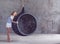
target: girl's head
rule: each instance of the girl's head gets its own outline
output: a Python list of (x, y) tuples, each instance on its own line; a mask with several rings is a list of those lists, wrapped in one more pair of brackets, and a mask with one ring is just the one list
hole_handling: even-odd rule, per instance
[(16, 10), (15, 12), (14, 10), (11, 14), (11, 15), (16, 16), (17, 14)]

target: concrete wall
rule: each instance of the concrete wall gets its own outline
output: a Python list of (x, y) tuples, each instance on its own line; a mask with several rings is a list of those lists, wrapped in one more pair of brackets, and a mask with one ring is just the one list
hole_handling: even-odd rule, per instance
[[(44, 34), (53, 33), (60, 33), (60, 24), (59, 26), (60, 22), (60, 7), (59, 3), (60, 5), (60, 0), (25, 0), (25, 12), (28, 13), (32, 14), (36, 19), (37, 21), (37, 28), (35, 32), (36, 33), (46, 33)], [(0, 0), (0, 32), (6, 32), (5, 29), (6, 31), (5, 25), (7, 17), (8, 16), (9, 16), (12, 11), (15, 10), (18, 12), (20, 12), (21, 8), (22, 8), (21, 3), (22, 5), (21, 0)]]
[(60, 25), (60, 7), (59, 3), (60, 5), (60, 0), (28, 0), (28, 4), (27, 2), (25, 6), (26, 12), (27, 12), (31, 14), (36, 18), (37, 22), (37, 28), (36, 33), (42, 33), (49, 34), (50, 33), (51, 34), (56, 33), (60, 33), (60, 27), (59, 29)]
[(6, 25), (5, 27), (7, 19), (7, 17), (12, 13), (10, 12), (15, 11), (19, 12), (21, 8), (21, 1), (19, 0), (0, 0), (0, 32), (4, 32), (2, 33), (6, 32)]

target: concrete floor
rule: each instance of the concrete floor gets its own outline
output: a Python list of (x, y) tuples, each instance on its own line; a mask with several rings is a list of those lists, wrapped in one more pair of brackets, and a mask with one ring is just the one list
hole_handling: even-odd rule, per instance
[(6, 37), (8, 37), (4, 34), (0, 34), (0, 44), (60, 44), (60, 35), (56, 34), (44, 34), (46, 35), (42, 34), (34, 34), (27, 36), (20, 36), (15, 34), (11, 34), (11, 42), (7, 42)]

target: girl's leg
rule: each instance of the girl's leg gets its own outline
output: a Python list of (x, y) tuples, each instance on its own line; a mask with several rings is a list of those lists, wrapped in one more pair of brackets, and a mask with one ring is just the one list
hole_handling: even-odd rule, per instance
[(7, 41), (10, 42), (10, 34), (11, 28), (7, 28)]

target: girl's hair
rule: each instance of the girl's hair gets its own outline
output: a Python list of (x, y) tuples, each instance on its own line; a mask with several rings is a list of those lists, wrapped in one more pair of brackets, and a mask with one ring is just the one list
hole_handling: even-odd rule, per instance
[(10, 14), (12, 15), (17, 11), (14, 11)]

